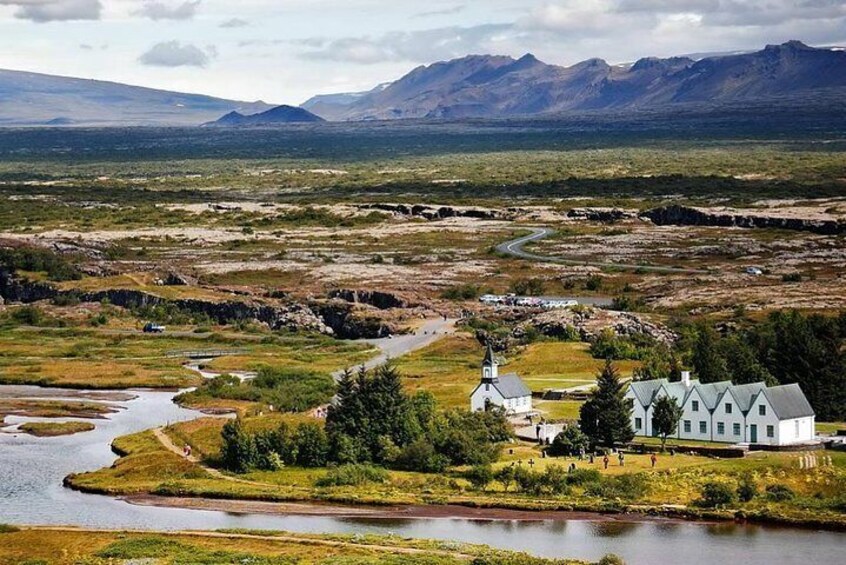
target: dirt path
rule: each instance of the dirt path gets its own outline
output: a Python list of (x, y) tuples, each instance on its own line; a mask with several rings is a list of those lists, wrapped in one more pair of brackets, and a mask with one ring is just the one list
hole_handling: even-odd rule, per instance
[(186, 455), (182, 448), (178, 447), (165, 432), (162, 427), (152, 429), (154, 435), (165, 448), (175, 454), (195, 464), (212, 476), (223, 480), (256, 486), (270, 486), (269, 484), (241, 479), (227, 475), (216, 469), (214, 469), (203, 464), (200, 458), (192, 454)]

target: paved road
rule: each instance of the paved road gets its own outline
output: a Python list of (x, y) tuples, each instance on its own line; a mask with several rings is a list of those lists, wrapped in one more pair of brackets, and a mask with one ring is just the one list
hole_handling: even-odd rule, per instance
[(525, 251), (523, 247), (528, 243), (543, 239), (555, 233), (551, 228), (529, 228), (533, 232), (528, 235), (502, 243), (495, 248), (499, 252), (523, 259), (563, 264), (592, 266), (606, 268), (632, 269), (652, 272), (696, 274), (708, 274), (708, 271), (702, 270), (683, 268), (609, 262), (587, 261), (580, 259), (541, 255)]
[[(456, 320), (439, 318), (425, 321), (414, 333), (394, 336), (393, 338), (367, 339), (362, 341), (375, 346), (380, 350), (380, 354), (364, 363), (365, 369), (371, 369), (383, 364), (390, 359), (394, 359), (416, 350), (423, 348), (450, 334), (454, 333)], [(337, 379), (344, 371), (340, 371), (335, 374)]]

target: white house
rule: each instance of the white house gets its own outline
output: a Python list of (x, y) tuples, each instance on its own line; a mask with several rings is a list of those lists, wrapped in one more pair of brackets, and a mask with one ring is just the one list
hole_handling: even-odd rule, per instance
[(632, 403), (632, 426), (637, 436), (656, 436), (652, 424), (652, 410), (656, 399), (666, 396), (674, 398), (683, 411), (675, 439), (766, 445), (787, 445), (813, 441), (815, 434), (815, 413), (797, 383), (767, 388), (765, 383), (733, 385), (728, 381), (704, 384), (691, 380), (689, 372), (683, 372), (682, 382), (672, 382), (662, 379), (630, 383), (626, 396)]
[(471, 411), (478, 411), (487, 410), (494, 406), (501, 407), (509, 414), (523, 414), (532, 411), (532, 400), (531, 391), (520, 378), (517, 374), (512, 373), (504, 375), (498, 375), (498, 366), (492, 349), (489, 344), (482, 365), (481, 380), (470, 396)]

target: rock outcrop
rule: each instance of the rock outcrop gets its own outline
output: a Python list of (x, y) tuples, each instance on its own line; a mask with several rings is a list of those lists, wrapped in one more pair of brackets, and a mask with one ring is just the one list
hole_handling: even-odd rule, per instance
[(530, 326), (544, 335), (552, 337), (563, 337), (571, 335), (573, 331), (577, 332), (581, 340), (587, 342), (594, 341), (602, 331), (609, 329), (619, 336), (629, 336), (639, 334), (645, 334), (659, 342), (672, 343), (678, 338), (676, 334), (660, 324), (654, 322), (644, 315), (627, 312), (623, 312), (587, 307), (580, 308), (555, 310), (538, 314), (516, 328), (515, 331), (525, 331), (525, 326)]
[(610, 208), (593, 207), (589, 208), (575, 208), (568, 211), (567, 215), (568, 219), (594, 221), (605, 223), (611, 223), (627, 219), (633, 219), (638, 217), (637, 211), (615, 208)]
[(826, 235), (846, 234), (846, 220), (830, 217), (797, 217), (780, 214), (776, 212), (768, 212), (755, 210), (713, 209), (691, 207), (678, 205), (671, 205), (650, 210), (643, 213), (642, 217), (648, 219), (657, 225), (719, 226), (725, 227), (764, 228), (806, 231)]
[(341, 300), (312, 301), (306, 304), (289, 300), (264, 303), (251, 300), (237, 301), (215, 301), (196, 299), (166, 299), (147, 292), (131, 289), (112, 289), (90, 292), (82, 292), (75, 290), (61, 290), (50, 284), (29, 281), (15, 277), (7, 272), (0, 272), (0, 299), (8, 302), (29, 303), (66, 297), (82, 302), (108, 302), (114, 305), (131, 309), (162, 306), (170, 306), (183, 311), (206, 316), (217, 324), (225, 324), (241, 321), (253, 321), (265, 324), (272, 329), (283, 329), (324, 333), (343, 339), (382, 338), (398, 332), (392, 324), (373, 314), (376, 309), (369, 306), (360, 306)]
[(337, 299), (356, 304), (364, 304), (376, 307), (381, 310), (385, 310), (395, 308), (406, 308), (416, 306), (411, 304), (407, 300), (392, 293), (378, 291), (364, 290), (339, 289), (329, 292), (329, 299)]
[(383, 211), (408, 217), (417, 217), (429, 220), (439, 220), (447, 218), (455, 218), (496, 219), (508, 219), (507, 214), (498, 210), (479, 208), (470, 208), (446, 206), (439, 207), (420, 204), (416, 205), (375, 203), (358, 205), (358, 209)]

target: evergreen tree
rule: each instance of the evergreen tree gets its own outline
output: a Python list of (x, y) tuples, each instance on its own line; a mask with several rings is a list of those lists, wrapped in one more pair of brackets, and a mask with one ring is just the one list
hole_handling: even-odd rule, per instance
[(661, 439), (661, 450), (664, 451), (667, 438), (671, 435), (675, 434), (678, 428), (678, 424), (682, 417), (683, 411), (674, 398), (667, 396), (662, 396), (653, 403), (652, 424), (654, 433), (658, 435)]
[(734, 384), (743, 384), (765, 382), (769, 386), (778, 384), (775, 378), (758, 360), (752, 347), (739, 335), (731, 335), (719, 341), (719, 351), (728, 369), (731, 380)]
[(580, 409), (580, 427), (583, 433), (588, 436), (593, 444), (612, 446), (630, 441), (634, 436), (630, 421), (632, 408), (630, 403), (625, 397), (625, 389), (616, 369), (609, 359), (597, 377), (597, 387), (592, 391), (591, 396)]
[(729, 377), (725, 361), (720, 354), (717, 347), (718, 336), (712, 327), (704, 322), (698, 325), (695, 339), (693, 344), (691, 360), (697, 377), (702, 384), (727, 380)]

